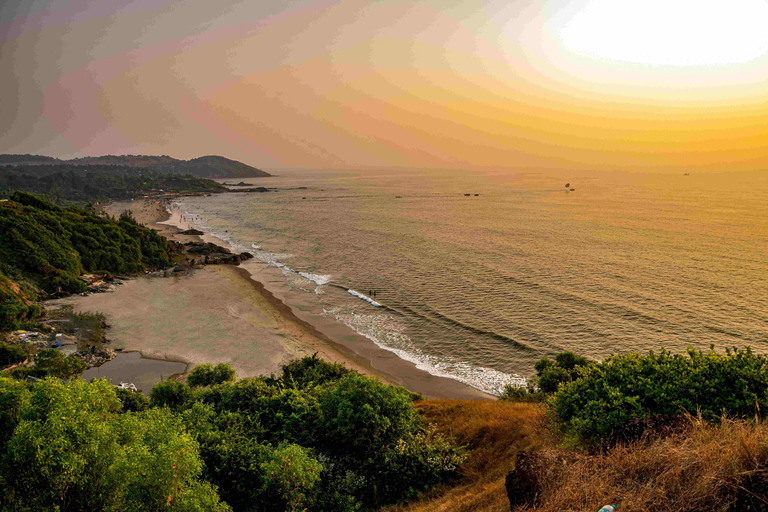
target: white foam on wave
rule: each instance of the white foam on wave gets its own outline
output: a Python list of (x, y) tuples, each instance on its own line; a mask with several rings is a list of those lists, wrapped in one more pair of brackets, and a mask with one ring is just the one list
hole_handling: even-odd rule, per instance
[(382, 307), (382, 305), (371, 298), (354, 290), (350, 289), (349, 288), (348, 293), (361, 299), (371, 304), (376, 307)]
[(291, 268), (282, 261), (291, 258), (290, 254), (273, 253), (268, 251), (258, 250), (253, 255), (256, 260), (279, 269), (286, 278), (287, 285), (304, 289), (314, 285), (314, 291), (317, 295), (319, 292), (318, 288), (329, 283), (333, 276), (329, 274), (318, 274), (310, 272), (297, 271)]
[(323, 309), (325, 315), (331, 315), (338, 321), (370, 340), (378, 346), (395, 354), (400, 358), (415, 364), (417, 368), (436, 376), (454, 379), (481, 391), (499, 396), (504, 390), (506, 385), (525, 386), (527, 379), (515, 374), (509, 374), (490, 368), (473, 365), (450, 357), (428, 354), (412, 344), (410, 338), (404, 333), (405, 329), (395, 316), (386, 314), (365, 315), (352, 312), (344, 313), (341, 308)]
[(307, 272), (298, 272), (298, 274), (308, 280), (313, 282), (319, 286), (325, 285), (331, 281), (332, 276), (329, 274), (324, 275)]

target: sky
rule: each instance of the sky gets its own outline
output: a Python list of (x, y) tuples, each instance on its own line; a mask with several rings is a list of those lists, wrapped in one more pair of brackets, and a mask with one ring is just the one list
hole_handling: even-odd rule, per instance
[(765, 169), (768, 158), (768, 4), (765, 0), (671, 0), (379, 1), (139, 0), (118, 2), (90, 0), (9, 0), (0, 10), (0, 153), (33, 153), (66, 158), (112, 154), (154, 154), (187, 159), (214, 153), (259, 167), (347, 168), (354, 167), (653, 169)]

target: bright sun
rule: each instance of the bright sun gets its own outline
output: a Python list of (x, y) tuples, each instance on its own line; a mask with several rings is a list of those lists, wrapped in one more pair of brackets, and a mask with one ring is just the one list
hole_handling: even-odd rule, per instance
[(737, 64), (754, 60), (768, 53), (768, 0), (586, 0), (579, 11), (556, 30), (565, 48), (575, 53), (613, 61), (669, 66), (691, 66)]

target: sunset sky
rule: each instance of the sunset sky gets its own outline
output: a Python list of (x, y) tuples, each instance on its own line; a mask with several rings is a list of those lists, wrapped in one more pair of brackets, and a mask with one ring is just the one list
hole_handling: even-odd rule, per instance
[(556, 167), (590, 169), (661, 168), (762, 169), (768, 167), (768, 6), (765, 0), (714, 0), (411, 1), (172, 1), (14, 0), (0, 8), (0, 152), (70, 157), (109, 154), (167, 154), (181, 159), (216, 153), (260, 167), (382, 167), (511, 168)]

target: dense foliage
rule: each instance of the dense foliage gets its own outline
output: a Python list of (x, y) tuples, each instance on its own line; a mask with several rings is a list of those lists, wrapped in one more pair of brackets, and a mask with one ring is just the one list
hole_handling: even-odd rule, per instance
[(577, 379), (561, 386), (550, 402), (554, 416), (566, 434), (590, 443), (597, 443), (612, 436), (620, 427), (633, 419), (656, 415), (678, 414), (688, 412), (695, 415), (700, 412), (705, 418), (717, 418), (724, 414), (733, 417), (754, 417), (768, 410), (768, 357), (754, 354), (749, 348), (745, 350), (728, 350), (724, 356), (711, 350), (706, 353), (692, 349), (683, 355), (663, 351), (646, 355), (632, 354), (612, 356), (605, 361), (585, 368)]
[(539, 388), (542, 392), (547, 394), (554, 393), (560, 385), (575, 380), (579, 375), (580, 369), (590, 366), (593, 362), (582, 356), (577, 356), (573, 352), (567, 351), (557, 355), (554, 361), (547, 358), (543, 358), (538, 361), (535, 366), (538, 378), (538, 384)]
[[(14, 378), (21, 379), (28, 377), (41, 378), (50, 377), (67, 378), (81, 373), (86, 369), (87, 365), (82, 359), (72, 355), (66, 356), (61, 351), (51, 348), (41, 350), (34, 354), (25, 354), (25, 358), (35, 361), (33, 366), (22, 366), (9, 371)], [(20, 347), (12, 347), (18, 349)]]
[(524, 402), (542, 402), (550, 395), (558, 390), (559, 386), (572, 381), (579, 377), (580, 370), (589, 366), (594, 363), (583, 356), (577, 356), (573, 352), (567, 351), (557, 355), (554, 361), (546, 357), (539, 360), (534, 366), (538, 377), (528, 380), (526, 387), (507, 385), (500, 397), (501, 400)]
[(111, 200), (123, 200), (161, 191), (166, 192), (221, 192), (227, 189), (216, 182), (203, 178), (123, 165), (77, 165), (57, 163), (50, 165), (21, 165), (0, 167), (0, 197), (8, 197), (15, 191), (22, 191), (43, 196), (52, 201), (57, 202), (81, 203)]
[(15, 192), (9, 200), (0, 203), (0, 330), (10, 330), (40, 313), (40, 308), (29, 301), (42, 295), (62, 292), (73, 293), (85, 291), (86, 284), (78, 278), (83, 272), (104, 271), (115, 273), (132, 273), (170, 265), (171, 261), (166, 240), (152, 231), (137, 224), (130, 215), (124, 215), (117, 221), (101, 217), (87, 210), (72, 207), (64, 209), (27, 193)]
[(19, 346), (9, 346), (2, 342), (0, 342), (0, 369), (22, 362), (27, 359), (26, 353)]
[[(226, 510), (263, 512), (292, 511), (352, 511), (369, 509), (408, 498), (421, 490), (452, 476), (464, 457), (448, 441), (424, 424), (414, 409), (411, 393), (311, 357), (288, 365), (280, 376), (239, 380), (217, 379), (197, 389), (169, 380), (153, 388), (150, 401), (128, 390), (116, 390), (104, 381), (62, 383), (51, 378), (32, 384), (0, 377), (0, 510)], [(200, 376), (231, 375), (226, 364), (201, 370)]]
[(89, 385), (77, 379), (65, 384), (55, 379), (48, 379), (31, 385), (0, 376), (0, 508), (9, 511), (34, 511), (45, 510), (76, 511), (161, 510), (168, 511), (228, 511), (212, 486), (199, 478), (202, 468), (197, 442), (185, 430), (179, 417), (164, 409), (152, 409), (141, 412), (121, 412), (121, 404), (108, 381), (97, 381)]
[(227, 363), (221, 363), (214, 366), (210, 364), (205, 364), (197, 365), (192, 371), (188, 377), (187, 381), (190, 387), (210, 386), (223, 383), (229, 381), (236, 381), (236, 372)]

